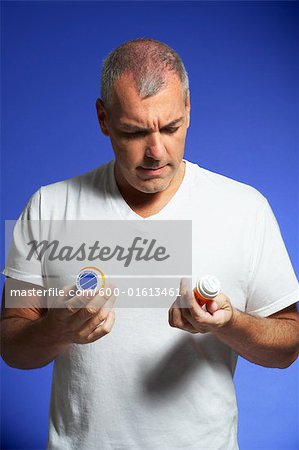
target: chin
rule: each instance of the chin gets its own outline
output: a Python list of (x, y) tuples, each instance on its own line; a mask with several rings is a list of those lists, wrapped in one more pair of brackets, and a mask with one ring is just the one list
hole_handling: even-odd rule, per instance
[(165, 180), (159, 179), (155, 180), (149, 180), (146, 182), (137, 183), (134, 188), (144, 193), (152, 194), (160, 192), (166, 190), (170, 183)]

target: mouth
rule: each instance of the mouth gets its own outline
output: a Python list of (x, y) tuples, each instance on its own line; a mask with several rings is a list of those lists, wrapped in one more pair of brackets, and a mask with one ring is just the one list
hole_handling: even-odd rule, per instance
[(152, 175), (156, 176), (161, 174), (166, 170), (167, 164), (166, 165), (160, 166), (156, 168), (150, 167), (151, 168), (141, 166), (137, 168), (139, 170), (146, 175)]

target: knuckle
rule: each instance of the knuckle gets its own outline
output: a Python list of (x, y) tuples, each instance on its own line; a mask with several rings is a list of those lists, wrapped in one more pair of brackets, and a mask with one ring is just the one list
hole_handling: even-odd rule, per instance
[(97, 317), (96, 322), (97, 325), (102, 325), (100, 324), (106, 320), (106, 317), (104, 317), (101, 315)]
[(95, 306), (93, 307), (99, 308), (103, 305), (104, 301), (103, 302), (103, 297), (99, 295), (96, 295), (93, 299), (91, 303), (90, 301), (90, 305)]
[(202, 323), (202, 318), (196, 313), (194, 313), (193, 316), (194, 320), (198, 323)]
[(98, 310), (94, 307), (87, 307), (89, 308), (85, 308), (87, 316), (88, 315), (92, 315), (96, 313), (97, 311)]
[(85, 338), (85, 334), (81, 329), (79, 332), (78, 330), (75, 334), (76, 338), (80, 340), (83, 340)]
[(173, 319), (171, 314), (169, 314), (168, 318), (168, 322), (171, 327), (173, 327), (174, 326)]
[(97, 340), (99, 337), (96, 337), (92, 334), (90, 335), (86, 338), (86, 342), (84, 343), (91, 343)]
[(107, 321), (102, 325), (104, 326), (101, 326), (103, 334), (105, 335), (111, 332), (112, 329), (114, 324), (114, 319), (115, 315), (113, 313), (112, 316), (113, 319), (111, 323), (107, 323)]
[(97, 318), (96, 322), (99, 323), (104, 322), (102, 321), (106, 320), (106, 316), (102, 313), (100, 313), (98, 314), (96, 320)]
[(104, 335), (108, 334), (111, 330), (111, 328), (106, 324), (102, 326), (102, 334)]
[(176, 328), (181, 328), (182, 326), (182, 322), (179, 320), (176, 319), (172, 321), (173, 326), (172, 324), (172, 326)]
[(115, 311), (112, 309), (108, 309), (107, 312), (107, 314), (105, 314), (105, 318), (112, 318), (110, 319), (115, 320)]

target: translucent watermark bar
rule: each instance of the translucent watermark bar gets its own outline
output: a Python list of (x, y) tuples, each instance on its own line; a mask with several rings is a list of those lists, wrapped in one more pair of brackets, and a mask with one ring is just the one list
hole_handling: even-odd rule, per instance
[(18, 222), (6, 221), (6, 265), (3, 272), (8, 278), (6, 284), (5, 306), (9, 308), (55, 308), (66, 307), (70, 301), (75, 304), (77, 298), (79, 307), (87, 307), (91, 304), (103, 305), (111, 296), (116, 298), (115, 307), (169, 307), (180, 293), (180, 282), (182, 278), (192, 278), (192, 221), (188, 220), (167, 221), (163, 220), (139, 220), (125, 221), (121, 220), (85, 221), (37, 221), (19, 220)]

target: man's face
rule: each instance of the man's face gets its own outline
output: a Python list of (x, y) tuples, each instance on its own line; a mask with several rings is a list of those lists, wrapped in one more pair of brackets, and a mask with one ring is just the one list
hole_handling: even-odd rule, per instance
[(189, 123), (190, 102), (189, 97), (185, 100), (184, 93), (181, 83), (177, 76), (171, 74), (167, 78), (167, 86), (151, 98), (141, 99), (136, 90), (131, 75), (123, 75), (115, 84), (111, 104), (107, 110), (97, 101), (97, 107), (100, 124), (103, 132), (110, 137), (115, 156), (115, 175), (118, 183), (124, 191), (133, 189), (146, 193), (154, 193), (164, 191), (170, 184), (175, 182), (182, 161), (187, 130)]

